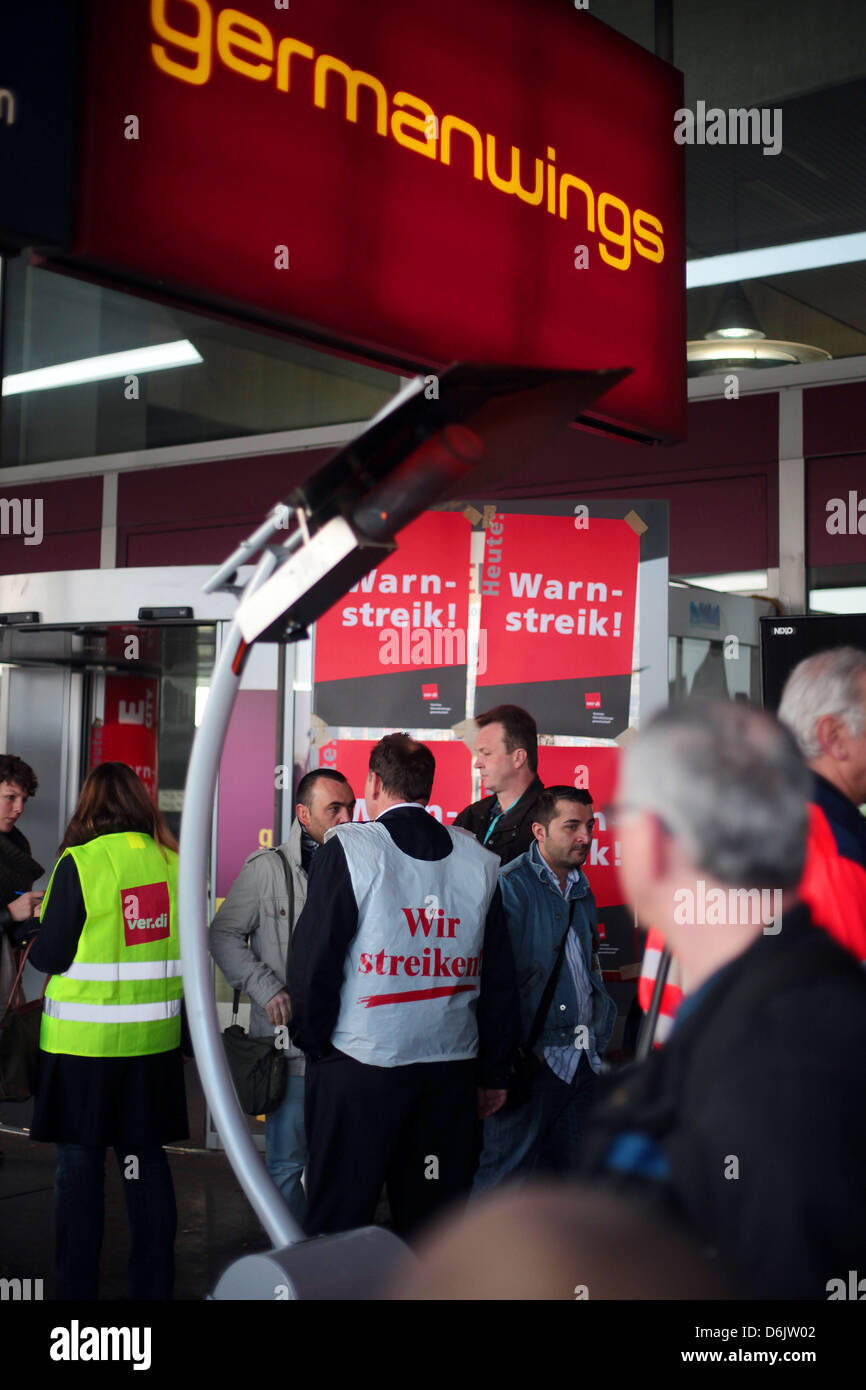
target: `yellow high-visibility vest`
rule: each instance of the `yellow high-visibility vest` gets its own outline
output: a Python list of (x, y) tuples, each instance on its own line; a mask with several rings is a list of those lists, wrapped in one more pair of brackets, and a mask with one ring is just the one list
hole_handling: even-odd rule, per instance
[[(172, 1050), (180, 1044), (182, 984), (177, 912), (177, 853), (161, 847), (148, 835), (132, 831), (104, 835), (64, 852), (75, 860), (87, 914), (74, 960), (66, 972), (52, 976), (45, 993), (39, 1045), (46, 1052), (92, 1057), (128, 1057)], [(43, 913), (49, 901), (56, 866), (43, 903)]]

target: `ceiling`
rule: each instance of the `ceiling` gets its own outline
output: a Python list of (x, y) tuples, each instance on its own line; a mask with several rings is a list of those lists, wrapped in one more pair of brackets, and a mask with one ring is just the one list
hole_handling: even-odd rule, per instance
[[(189, 337), (205, 354), (207, 367), (151, 374), (143, 387), (140, 409), (132, 408), (113, 383), (10, 398), (3, 413), (2, 462), (9, 465), (182, 444), (368, 418), (394, 394), (398, 376), (265, 333), (84, 281), (28, 269), (21, 258), (7, 264), (5, 367), (12, 371), (62, 360), (71, 351), (82, 356)], [(672, 0), (674, 62), (684, 73), (686, 107), (778, 107), (782, 114), (782, 148), (777, 155), (765, 155), (760, 146), (686, 146), (686, 240), (689, 260), (866, 230), (866, 0)], [(743, 281), (743, 288), (767, 338), (813, 345), (835, 358), (866, 355), (866, 262)], [(591, 14), (653, 52), (656, 0), (591, 0)], [(693, 341), (706, 335), (726, 290), (720, 285), (687, 292), (687, 337)]]
[[(716, 0), (673, 0), (674, 63), (685, 73), (685, 106), (694, 111), (698, 100), (719, 108), (768, 107), (781, 109), (782, 151), (766, 156), (760, 146), (686, 145), (687, 258), (691, 259), (866, 230), (866, 0)], [(866, 262), (741, 282), (767, 338), (809, 343), (837, 357), (866, 354)], [(592, 0), (593, 15), (653, 51), (655, 0)], [(704, 337), (725, 291), (723, 285), (688, 291), (688, 339)]]

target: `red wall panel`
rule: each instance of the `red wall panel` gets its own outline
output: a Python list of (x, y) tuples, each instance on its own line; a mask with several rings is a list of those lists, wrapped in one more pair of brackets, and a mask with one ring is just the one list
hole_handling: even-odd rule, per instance
[(118, 566), (133, 566), (219, 563), (287, 493), (318, 468), (335, 450), (328, 449), (279, 454), (257, 459), (233, 459), (121, 474), (118, 489)]
[(647, 497), (668, 499), (670, 506), (671, 574), (710, 573), (778, 566), (778, 397), (774, 394), (760, 394), (735, 400), (695, 402), (688, 409), (688, 441), (681, 445), (648, 447), (612, 440), (577, 429), (562, 436), (553, 451), (546, 451), (543, 474), (534, 467), (532, 461), (498, 490), (497, 496)]
[[(649, 447), (614, 441), (580, 430), (567, 431), (547, 458), (543, 474), (530, 462), (497, 491), (497, 497), (591, 496), (667, 498), (671, 507), (671, 571), (680, 575), (778, 565), (777, 396), (770, 394), (729, 401), (695, 402), (689, 409), (689, 440), (683, 445)], [(275, 504), (334, 453), (333, 449), (316, 449), (252, 459), (234, 459), (121, 473), (118, 484), (117, 565), (133, 566), (219, 563)], [(0, 536), (0, 572), (9, 573), (99, 566), (102, 482), (98, 477), (7, 488), (2, 497), (43, 498), (44, 538), (41, 545), (24, 545), (22, 536)], [(823, 501), (810, 496), (810, 515), (820, 502), (820, 527), (809, 535), (817, 556), (826, 538)], [(860, 548), (845, 557), (840, 544), (832, 548), (833, 560), (812, 559), (812, 563), (833, 563), (863, 556)], [(847, 494), (851, 472), (844, 473), (827, 496)], [(866, 475), (863, 458), (851, 460), (851, 468)], [(827, 394), (838, 387), (804, 395)]]
[[(866, 453), (844, 457), (807, 459), (806, 486), (807, 556), (809, 566), (830, 566), (850, 564), (866, 564)], [(838, 508), (828, 509), (827, 503), (840, 498), (844, 504), (844, 532), (828, 531), (828, 524)], [(863, 511), (858, 510), (861, 500), (864, 504)]]
[(866, 382), (855, 382), (831, 386), (811, 388), (803, 392), (803, 410), (804, 452), (806, 456), (838, 454), (866, 454)]
[[(102, 478), (91, 478), (38, 482), (27, 485), (3, 487), (0, 480), (0, 531), (6, 529), (6, 534), (0, 533), (0, 574), (12, 574), (94, 568), (99, 567), (102, 494)], [(30, 535), (13, 534), (20, 526), (19, 520), (25, 524)], [(21, 504), (20, 509), (13, 505), (16, 500)]]

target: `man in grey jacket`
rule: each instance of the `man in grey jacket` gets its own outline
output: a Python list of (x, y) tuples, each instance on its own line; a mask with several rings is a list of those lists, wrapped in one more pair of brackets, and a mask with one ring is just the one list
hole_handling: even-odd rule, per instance
[[(298, 784), (296, 814), (287, 840), (277, 851), (259, 850), (248, 858), (210, 926), (210, 950), (231, 987), (245, 992), (251, 1000), (250, 1036), (268, 1036), (291, 1020), (291, 1003), (287, 989), (292, 933), (306, 901), (308, 869), (329, 828), (353, 821), (355, 798), (347, 779), (334, 768), (321, 768), (307, 773)], [(285, 1097), (281, 1105), (266, 1118), (266, 1166), (299, 1223), (304, 1223), (305, 1199), (300, 1179), (308, 1157), (304, 1125), (304, 1055), (290, 1043), (286, 1050), (289, 1072)]]

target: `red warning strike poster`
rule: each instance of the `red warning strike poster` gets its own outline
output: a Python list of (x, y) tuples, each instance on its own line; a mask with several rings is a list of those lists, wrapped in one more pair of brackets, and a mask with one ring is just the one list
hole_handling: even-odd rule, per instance
[(328, 725), (421, 728), (449, 728), (465, 716), (470, 548), (470, 524), (460, 512), (426, 512), (400, 534), (398, 550), (351, 589), (316, 625), (313, 712)]
[(552, 735), (614, 738), (628, 726), (640, 537), (626, 519), (497, 513), (487, 527), (481, 581), (481, 630), (486, 636), (487, 666), (477, 677), (476, 709), (511, 702), (538, 713), (540, 730)]
[[(445, 825), (451, 825), (459, 812), (471, 801), (471, 755), (463, 743), (431, 741), (428, 745), (435, 756), (436, 768), (431, 799), (426, 809)], [(354, 791), (356, 798), (354, 819), (359, 822), (368, 820), (363, 796), (366, 783), (370, 752), (375, 745), (376, 740), (333, 740), (319, 749), (319, 766), (335, 768), (346, 776)]]

